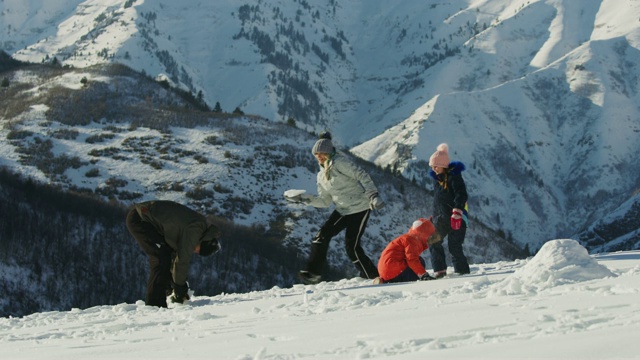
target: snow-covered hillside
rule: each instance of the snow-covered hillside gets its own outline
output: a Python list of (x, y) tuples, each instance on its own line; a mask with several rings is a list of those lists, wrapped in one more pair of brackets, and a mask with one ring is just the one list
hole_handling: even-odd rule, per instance
[[(640, 182), (637, 157), (632, 156), (640, 150), (638, 69), (636, 64), (640, 63), (640, 31), (637, 20), (632, 26), (623, 8), (639, 16), (640, 8), (634, 3), (552, 1), (519, 5), (512, 15), (468, 41), (468, 54), (443, 61), (434, 71), (435, 78), (430, 84), (456, 84), (447, 92), (438, 85), (434, 85), (436, 96), (419, 108), (407, 119), (373, 139), (352, 149), (352, 153), (381, 165), (393, 164), (408, 177), (424, 178), (424, 165), (439, 142), (448, 142), (457, 159), (471, 165), (467, 181), (483, 220), (503, 225), (520, 244), (532, 235), (542, 240), (550, 236), (549, 229), (554, 229), (554, 235), (573, 236), (593, 221), (607, 215), (632, 197)], [(631, 248), (637, 248), (640, 239), (632, 234)]]
[(640, 113), (638, 93), (640, 53), (640, 4), (633, 0), (460, 0), (445, 2), (411, 1), (391, 2), (382, 0), (339, 2), (331, 0), (320, 2), (271, 0), (252, 2), (220, 1), (191, 4), (145, 0), (71, 1), (4, 0), (0, 5), (0, 45), (17, 59), (37, 62), (55, 60), (79, 68), (106, 62), (120, 62), (154, 77), (162, 73), (183, 89), (203, 98), (210, 106), (218, 102), (229, 113), (235, 108), (276, 121), (294, 120), (300, 128), (311, 131), (331, 129), (339, 145), (351, 149), (354, 155), (401, 174), (421, 186), (428, 186), (425, 162), (440, 142), (448, 142), (456, 159), (467, 163), (466, 181), (471, 192), (470, 211), (482, 223), (535, 250), (550, 238), (586, 236), (584, 243), (592, 244), (602, 239), (631, 248), (638, 248), (637, 224), (618, 237), (585, 234), (593, 224), (614, 213), (626, 217), (625, 202), (639, 202), (640, 167), (638, 134)]
[(166, 309), (146, 307), (143, 302), (32, 314), (21, 318), (0, 318), (0, 356), (5, 359), (85, 358), (102, 359), (214, 358), (219, 359), (464, 359), (609, 359), (636, 358), (640, 347), (636, 342), (640, 329), (640, 254), (635, 251), (588, 256), (586, 250), (573, 240), (555, 240), (547, 243), (535, 257), (524, 260), (473, 265), (471, 275), (424, 282), (376, 285), (361, 279), (352, 279), (309, 286), (297, 285), (291, 288), (277, 288), (244, 294), (224, 294), (212, 297), (196, 293), (189, 304)]

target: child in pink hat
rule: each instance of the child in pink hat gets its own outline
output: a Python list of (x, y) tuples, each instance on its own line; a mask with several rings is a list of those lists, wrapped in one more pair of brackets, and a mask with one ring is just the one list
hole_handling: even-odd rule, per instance
[[(452, 257), (452, 261), (455, 273), (463, 275), (470, 272), (468, 261), (463, 251), (463, 245), (468, 223), (467, 202), (468, 196), (465, 183), (461, 175), (465, 168), (462, 162), (450, 160), (449, 149), (447, 143), (441, 143), (430, 157), (429, 164), (431, 168), (429, 174), (434, 180), (434, 224), (441, 239), (447, 237), (448, 249)], [(446, 275), (447, 266), (443, 243), (439, 242), (429, 248), (433, 270), (437, 279)]]

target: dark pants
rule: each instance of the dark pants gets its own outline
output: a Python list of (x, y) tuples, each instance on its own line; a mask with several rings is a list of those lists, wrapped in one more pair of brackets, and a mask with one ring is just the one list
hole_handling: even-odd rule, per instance
[(360, 273), (360, 277), (372, 279), (378, 276), (377, 268), (365, 253), (360, 244), (360, 240), (365, 230), (370, 211), (365, 211), (348, 215), (342, 215), (336, 211), (333, 212), (312, 241), (311, 253), (306, 270), (315, 275), (321, 275), (325, 264), (330, 240), (341, 231), (346, 229), (345, 238), (345, 249), (348, 257), (354, 264)]
[[(408, 266), (407, 267), (407, 268), (397, 276), (394, 278), (389, 280), (385, 280), (385, 283), (390, 283), (407, 282), (420, 280), (417, 274)], [(426, 266), (425, 260), (421, 257), (420, 256), (419, 260), (423, 266), (427, 267)]]
[[(452, 230), (450, 225), (446, 224), (438, 228), (438, 232), (443, 238), (447, 235), (448, 249), (452, 257), (454, 272), (461, 274), (468, 274), (470, 271), (468, 261), (463, 251), (463, 244), (466, 232), (466, 228), (464, 225), (458, 230)], [(431, 256), (431, 261), (434, 272), (442, 271), (447, 269), (445, 253), (443, 245), (443, 241), (430, 245), (429, 249)]]
[(154, 227), (151, 223), (142, 221), (136, 210), (132, 209), (128, 214), (126, 220), (126, 224), (129, 231), (140, 247), (148, 255), (150, 274), (147, 282), (146, 299), (146, 305), (162, 307), (167, 307), (166, 296), (166, 291), (171, 288), (171, 276), (172, 249), (166, 243), (163, 237)]

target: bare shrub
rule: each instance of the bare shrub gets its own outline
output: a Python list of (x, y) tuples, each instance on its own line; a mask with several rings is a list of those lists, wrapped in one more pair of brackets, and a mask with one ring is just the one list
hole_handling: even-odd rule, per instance
[(96, 157), (113, 157), (121, 151), (119, 148), (113, 147), (106, 147), (108, 148), (98, 149), (93, 149), (89, 151), (88, 155)]
[(196, 200), (203, 200), (208, 198), (212, 198), (215, 196), (214, 195), (213, 191), (200, 186), (196, 186), (196, 187), (186, 192), (185, 195), (189, 198)]
[(202, 155), (198, 154), (196, 154), (195, 156), (194, 154), (194, 158), (198, 163), (202, 164), (205, 164), (209, 162), (207, 158)]
[(231, 212), (236, 213), (240, 212), (249, 215), (251, 211), (254, 206), (254, 202), (250, 199), (234, 196), (229, 198), (222, 204), (222, 208)]
[(204, 141), (212, 145), (217, 145), (221, 146), (225, 144), (225, 143), (222, 139), (215, 135), (211, 135), (207, 137), (206, 137)]
[(218, 192), (219, 193), (232, 193), (233, 191), (227, 187), (218, 183), (215, 183), (213, 187), (214, 191)]
[(33, 135), (34, 133), (30, 131), (26, 130), (11, 130), (7, 135), (7, 139), (10, 140), (19, 140), (24, 139)]
[(111, 177), (105, 181), (105, 183), (107, 186), (116, 188), (119, 187), (123, 187), (127, 185), (128, 183), (128, 181), (123, 179), (119, 179), (115, 177)]
[(59, 130), (55, 130), (51, 136), (57, 139), (71, 140), (75, 140), (79, 134), (78, 130), (72, 129), (57, 129)]
[(109, 133), (100, 133), (102, 134), (92, 135), (90, 136), (85, 139), (85, 142), (88, 143), (92, 144), (97, 143), (101, 143), (108, 139), (112, 139), (115, 138), (115, 134)]
[(92, 178), (100, 176), (100, 172), (98, 168), (93, 168), (89, 170), (85, 173), (85, 177)]

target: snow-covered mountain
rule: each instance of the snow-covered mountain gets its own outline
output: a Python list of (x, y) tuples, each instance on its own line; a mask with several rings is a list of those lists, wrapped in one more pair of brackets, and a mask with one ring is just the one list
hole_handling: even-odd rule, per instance
[[(133, 0), (82, 1), (78, 0), (3, 0), (0, 4), (0, 45), (16, 59), (37, 62), (55, 60), (65, 65), (80, 68), (117, 61), (154, 77), (161, 75), (211, 106), (217, 102), (229, 113), (235, 108), (278, 122), (294, 120), (297, 126), (310, 132), (331, 128), (337, 143), (362, 158), (406, 177), (420, 186), (428, 186), (426, 161), (439, 142), (448, 142), (455, 158), (467, 164), (466, 180), (471, 194), (470, 210), (480, 223), (502, 231), (520, 245), (536, 249), (548, 239), (572, 236), (606, 251), (608, 241), (629, 248), (638, 248), (637, 220), (629, 211), (638, 201), (640, 112), (638, 93), (640, 53), (640, 3), (632, 0), (518, 0), (414, 1), (392, 2), (382, 0), (339, 2), (332, 0), (323, 2), (263, 0), (249, 3), (230, 1), (200, 2), (169, 2)], [(631, 223), (627, 231), (613, 237), (590, 230), (614, 223), (613, 213)], [(297, 186), (297, 180), (271, 189), (274, 196), (284, 188)], [(260, 221), (251, 214), (247, 221)]]

